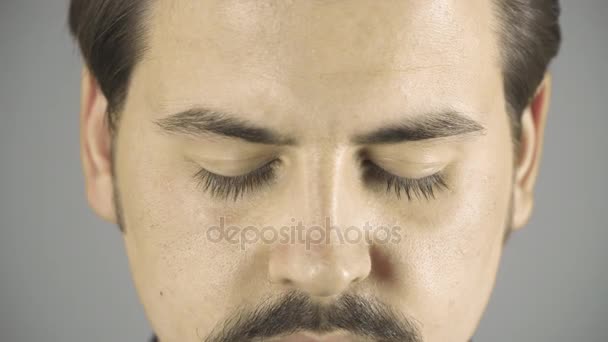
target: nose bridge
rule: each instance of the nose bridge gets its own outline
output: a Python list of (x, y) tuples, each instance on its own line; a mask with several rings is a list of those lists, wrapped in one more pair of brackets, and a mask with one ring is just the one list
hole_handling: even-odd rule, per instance
[(308, 166), (302, 167), (302, 180), (304, 184), (305, 192), (302, 196), (306, 203), (305, 208), (307, 219), (316, 220), (324, 220), (335, 215), (335, 210), (337, 206), (335, 190), (335, 183), (340, 170), (340, 165), (343, 158), (339, 152), (335, 153), (329, 148), (322, 144), (319, 148), (315, 149), (305, 160)]
[(348, 197), (356, 197), (356, 194), (348, 194), (350, 174), (349, 158), (345, 149), (330, 150), (325, 146), (315, 150), (302, 160), (303, 165), (299, 168), (297, 187), (299, 195), (290, 197), (286, 204), (294, 207), (288, 210), (296, 215), (296, 220), (302, 223), (301, 227), (302, 233), (294, 241), (276, 246), (271, 253), (269, 264), (269, 274), (272, 281), (301, 290), (315, 296), (331, 296), (344, 291), (352, 284), (365, 279), (370, 272), (371, 264), (369, 249), (364, 240), (354, 241), (345, 239), (344, 232), (345, 225), (353, 218), (347, 213), (360, 212), (360, 208), (349, 207), (354, 202)]
[(318, 224), (323, 223), (328, 219), (333, 223), (340, 224), (346, 222), (344, 213), (350, 203), (348, 193), (353, 188), (348, 184), (352, 177), (352, 167), (349, 163), (349, 156), (346, 148), (333, 146), (330, 142), (320, 144), (302, 159), (298, 177), (300, 181), (299, 193), (300, 204), (297, 213), (304, 219)]

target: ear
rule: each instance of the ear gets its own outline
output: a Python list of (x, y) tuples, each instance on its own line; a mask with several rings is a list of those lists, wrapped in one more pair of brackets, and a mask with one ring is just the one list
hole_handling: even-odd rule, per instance
[(82, 73), (80, 119), (80, 151), (84, 174), (87, 199), (92, 209), (101, 217), (109, 222), (116, 223), (116, 216), (114, 204), (111, 145), (112, 139), (107, 119), (107, 101), (89, 70), (85, 67)]
[(531, 102), (525, 110), (522, 116), (521, 121), (522, 128), (521, 135), (519, 153), (516, 160), (515, 177), (514, 181), (512, 229), (516, 230), (520, 229), (528, 223), (532, 213), (534, 202), (534, 188), (540, 164), (543, 144), (544, 133), (551, 93), (551, 75), (547, 73), (538, 88)]

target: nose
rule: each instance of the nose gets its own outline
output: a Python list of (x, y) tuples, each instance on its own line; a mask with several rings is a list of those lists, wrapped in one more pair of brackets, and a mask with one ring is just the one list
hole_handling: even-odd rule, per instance
[[(370, 247), (364, 238), (351, 239), (364, 231), (358, 225), (365, 214), (367, 205), (362, 196), (357, 196), (357, 170), (350, 167), (353, 163), (345, 163), (345, 157), (325, 161), (317, 159), (306, 160), (309, 169), (303, 168), (296, 183), (301, 186), (296, 189), (299, 196), (286, 196), (282, 204), (284, 209), (300, 217), (321, 219), (308, 226), (297, 223), (299, 228), (295, 237), (287, 243), (277, 244), (271, 250), (269, 261), (269, 277), (272, 282), (305, 292), (314, 297), (328, 297), (340, 294), (356, 283), (365, 279), (369, 276), (371, 269)], [(353, 232), (351, 228), (358, 228), (360, 232)], [(314, 164), (320, 167), (309, 167)], [(351, 234), (346, 233), (350, 229)]]
[(348, 246), (337, 246), (329, 244), (315, 245), (298, 244), (296, 245), (278, 245), (271, 254), (269, 265), (269, 274), (272, 281), (283, 286), (303, 291), (314, 297), (327, 297), (334, 296), (346, 291), (351, 285), (368, 277), (371, 265), (368, 248), (362, 245)]

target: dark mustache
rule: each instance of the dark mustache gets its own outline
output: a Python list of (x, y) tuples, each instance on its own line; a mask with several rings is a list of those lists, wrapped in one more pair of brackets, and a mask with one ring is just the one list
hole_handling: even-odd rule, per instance
[(278, 302), (271, 304), (264, 304), (252, 311), (242, 311), (231, 316), (223, 325), (215, 330), (204, 342), (242, 342), (273, 337), (305, 331), (321, 334), (339, 330), (344, 330), (354, 335), (366, 337), (380, 342), (423, 342), (416, 324), (412, 320), (398, 315), (388, 306), (380, 302), (360, 296), (348, 294), (343, 295), (335, 302), (329, 305), (323, 305), (313, 302), (309, 296), (300, 292), (294, 291), (288, 293)]

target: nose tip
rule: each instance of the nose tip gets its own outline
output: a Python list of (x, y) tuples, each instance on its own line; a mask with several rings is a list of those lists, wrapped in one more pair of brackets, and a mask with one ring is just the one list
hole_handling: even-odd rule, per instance
[(337, 268), (333, 269), (326, 266), (320, 267), (311, 267), (308, 272), (305, 271), (300, 274), (294, 274), (288, 279), (287, 283), (291, 284), (296, 287), (308, 293), (312, 296), (323, 297), (329, 297), (344, 292), (351, 284), (356, 282), (361, 279), (358, 275), (344, 268)]
[(284, 248), (271, 256), (269, 267), (269, 274), (272, 282), (305, 292), (314, 297), (328, 297), (340, 294), (356, 283), (366, 278), (370, 274), (371, 263), (368, 252), (360, 250), (356, 251), (354, 247), (349, 250), (338, 253), (334, 250), (332, 254), (298, 251), (299, 247), (288, 249)]

